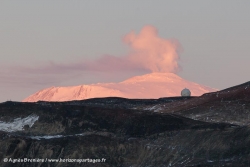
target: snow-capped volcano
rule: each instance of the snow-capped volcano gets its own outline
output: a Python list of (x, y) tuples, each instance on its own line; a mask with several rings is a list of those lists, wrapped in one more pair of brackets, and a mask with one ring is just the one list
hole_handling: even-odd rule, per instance
[(146, 99), (153, 98), (167, 97), (176, 96), (180, 96), (181, 89), (188, 88), (191, 92), (191, 96), (198, 96), (208, 92), (218, 91), (217, 90), (206, 86), (200, 85), (196, 83), (185, 80), (175, 74), (171, 73), (152, 73), (144, 75), (133, 77), (126, 80), (122, 82), (116, 83), (100, 83), (96, 84), (84, 85), (65, 87), (52, 87), (39, 91), (23, 100), (23, 102), (35, 102), (40, 100), (45, 101), (64, 101), (79, 100), (100, 97), (113, 97), (136, 98)]

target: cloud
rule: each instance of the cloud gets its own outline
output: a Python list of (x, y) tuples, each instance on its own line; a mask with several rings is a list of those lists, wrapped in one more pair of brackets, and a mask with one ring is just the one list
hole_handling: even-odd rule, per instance
[(152, 26), (144, 26), (138, 34), (133, 31), (124, 36), (123, 40), (124, 44), (129, 45), (129, 53), (125, 56), (120, 56), (104, 55), (94, 60), (79, 60), (78, 62), (65, 64), (59, 64), (52, 62), (44, 66), (44, 65), (32, 68), (28, 67), (17, 67), (18, 71), (26, 72), (31, 73), (67, 73), (75, 71), (88, 72), (95, 71), (99, 72), (124, 71), (133, 71), (156, 72), (168, 72), (177, 73), (181, 69), (178, 63), (179, 58), (178, 51), (180, 49), (180, 45), (177, 40), (169, 40), (159, 37), (158, 33), (156, 28)]
[(37, 64), (34, 67), (20, 66), (11, 67), (4, 71), (1, 71), (0, 76), (2, 81), (1, 85), (9, 86), (13, 85), (17, 85), (26, 87), (38, 85), (48, 86), (61, 84), (70, 81), (73, 85), (73, 81), (84, 82), (94, 76), (104, 79), (107, 78), (117, 78), (130, 75), (130, 76), (151, 72), (169, 72), (176, 73), (181, 69), (178, 63), (179, 57), (178, 52), (180, 48), (178, 41), (165, 39), (158, 36), (158, 33), (156, 28), (152, 26), (144, 26), (138, 34), (132, 31), (123, 37), (123, 43), (129, 46), (129, 52), (123, 56), (104, 55), (96, 59), (83, 59), (73, 63), (62, 63), (50, 62), (47, 64)]

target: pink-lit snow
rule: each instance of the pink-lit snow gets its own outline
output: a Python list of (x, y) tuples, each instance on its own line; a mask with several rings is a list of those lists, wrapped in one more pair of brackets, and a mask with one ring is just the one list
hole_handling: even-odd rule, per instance
[(217, 91), (217, 90), (206, 86), (200, 85), (196, 83), (188, 81), (172, 73), (151, 73), (145, 75), (133, 77), (122, 82), (116, 83), (100, 83), (96, 84), (84, 85), (65, 87), (52, 87), (39, 91), (23, 100), (23, 102), (35, 102), (40, 100), (45, 101), (64, 101), (79, 100), (100, 97), (114, 97), (135, 98), (139, 98), (144, 99), (165, 97), (180, 96), (180, 91), (187, 87), (191, 92), (191, 96), (199, 96), (205, 93), (210, 92)]

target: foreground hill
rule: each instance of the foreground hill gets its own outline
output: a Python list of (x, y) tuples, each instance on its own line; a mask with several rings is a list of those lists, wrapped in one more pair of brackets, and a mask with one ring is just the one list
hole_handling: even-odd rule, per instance
[[(24, 103), (8, 102), (0, 104), (0, 111), (1, 115), (0, 124), (0, 166), (4, 167), (15, 166), (48, 166), (55, 167), (78, 166), (122, 166), (126, 167), (133, 166), (147, 166), (151, 167), (160, 166), (196, 166), (200, 164), (210, 166), (225, 164), (248, 164), (248, 159), (250, 151), (244, 147), (250, 144), (249, 138), (250, 134), (248, 129), (229, 124), (217, 123), (210, 123), (194, 120), (180, 116), (171, 114), (163, 114), (146, 111), (116, 108), (101, 108), (93, 106), (73, 105), (62, 103), (53, 103), (49, 106), (48, 103)], [(16, 162), (14, 165), (12, 162), (6, 163), (1, 160), (5, 158), (12, 159), (28, 158), (33, 159), (37, 158), (44, 159), (82, 159), (86, 158), (97, 159), (106, 159), (105, 163), (58, 163), (54, 162), (26, 163)]]
[(142, 107), (143, 109), (166, 113), (172, 113), (176, 114), (197, 120), (200, 120), (208, 122), (224, 122), (241, 125), (250, 125), (250, 82), (246, 82), (246, 83), (239, 85), (223, 90), (217, 92), (209, 93), (203, 95), (198, 97), (192, 98), (188, 98), (170, 103), (161, 103), (149, 105)]
[[(213, 93), (209, 93), (198, 97), (175, 97), (155, 99), (129, 99), (112, 97), (63, 102), (49, 102), (43, 101), (35, 102), (6, 102), (0, 104), (0, 167), (7, 167), (17, 166), (24, 167), (43, 167), (47, 166), (54, 167), (80, 166), (89, 167), (95, 166), (100, 167), (129, 167), (133, 166), (146, 167), (219, 167), (223, 166), (228, 167), (243, 167), (250, 166), (250, 131), (248, 115), (250, 110), (249, 106), (250, 102), (250, 82)], [(8, 160), (27, 158), (30, 159), (47, 159), (46, 162), (29, 163), (15, 162), (4, 162), (4, 157)], [(59, 159), (88, 159), (100, 159), (100, 162), (84, 162), (80, 163), (72, 162), (54, 162)], [(105, 162), (101, 161), (105, 158)]]
[(210, 92), (216, 91), (216, 90), (196, 83), (185, 80), (176, 75), (172, 73), (153, 73), (131, 78), (119, 83), (103, 83), (87, 85), (83, 85), (67, 87), (53, 87), (49, 88), (39, 91), (23, 100), (23, 102), (49, 101), (65, 101), (80, 100), (92, 98), (103, 97), (113, 97), (136, 98), (142, 98), (146, 99), (155, 98), (166, 97), (179, 96), (182, 89), (187, 88), (191, 90), (193, 96), (199, 96), (205, 93)]

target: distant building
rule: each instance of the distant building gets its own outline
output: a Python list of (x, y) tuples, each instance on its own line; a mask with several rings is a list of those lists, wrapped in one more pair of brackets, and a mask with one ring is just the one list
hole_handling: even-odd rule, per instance
[(186, 88), (181, 91), (181, 96), (186, 97), (191, 96), (191, 91), (188, 89)]

